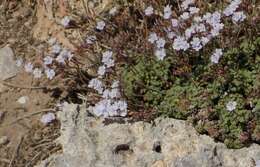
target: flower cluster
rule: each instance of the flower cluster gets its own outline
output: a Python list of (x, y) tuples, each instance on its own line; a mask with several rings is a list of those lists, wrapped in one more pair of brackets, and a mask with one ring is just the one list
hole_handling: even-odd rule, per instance
[(116, 96), (117, 92), (114, 92), (113, 94), (113, 88), (110, 92), (109, 90), (106, 92), (108, 97), (104, 98), (103, 98), (97, 103), (93, 106), (89, 107), (88, 110), (93, 113), (97, 116), (109, 117), (118, 116), (125, 117), (127, 114), (127, 105), (126, 101), (122, 100), (115, 100), (110, 97), (112, 94), (112, 97)]
[(236, 101), (230, 101), (226, 104), (226, 108), (228, 111), (232, 111), (236, 109), (237, 103)]
[(246, 16), (243, 11), (239, 12), (235, 12), (232, 17), (232, 21), (235, 23), (242, 22), (246, 17)]
[(165, 19), (169, 19), (171, 17), (172, 13), (171, 6), (170, 5), (166, 5), (168, 6), (164, 7), (164, 13), (163, 18)]
[(182, 10), (187, 10), (189, 6), (190, 4), (191, 6), (194, 2), (194, 0), (184, 0), (181, 5)]
[(106, 24), (104, 21), (99, 21), (98, 23), (97, 21), (96, 29), (100, 31), (101, 31), (105, 28)]
[(222, 49), (216, 49), (214, 53), (212, 54), (210, 59), (212, 63), (217, 64), (218, 63), (220, 58), (223, 54)]
[(56, 119), (55, 114), (53, 113), (46, 113), (48, 114), (44, 114), (41, 118), (40, 121), (45, 125), (47, 125)]
[[(177, 51), (186, 51), (190, 49), (195, 51), (199, 51), (208, 43), (215, 37), (219, 35), (224, 26), (222, 22), (222, 15), (228, 16), (232, 17), (233, 22), (235, 23), (243, 21), (246, 17), (243, 12), (236, 12), (242, 0), (233, 0), (223, 11), (216, 11), (212, 13), (207, 12), (203, 15), (200, 15), (200, 8), (194, 7), (195, 3), (194, 0), (184, 0), (181, 5), (182, 12), (178, 18), (173, 18), (172, 15), (171, 6), (169, 5), (165, 6), (163, 12), (163, 18), (171, 21), (171, 26), (164, 28), (170, 41), (172, 41), (172, 48)], [(148, 41), (152, 44), (156, 44), (156, 49), (154, 53), (158, 60), (163, 60), (166, 55), (164, 46), (166, 42), (162, 37), (158, 37), (156, 33), (152, 32), (148, 37)], [(152, 6), (150, 6), (144, 10), (147, 17), (155, 12)], [(211, 56), (211, 61), (214, 63), (218, 62), (219, 57), (220, 58), (219, 54), (212, 54), (216, 56)], [(187, 20), (191, 20), (191, 25), (183, 30)]]
[(104, 85), (103, 84), (98, 78), (93, 78), (95, 79), (91, 79), (88, 85), (89, 88), (93, 88), (95, 90), (100, 94), (104, 93), (103, 92)]
[(190, 46), (189, 44), (184, 37), (180, 36), (178, 36), (178, 37), (174, 39), (173, 46), (172, 45), (173, 49), (178, 50), (176, 51), (182, 50), (186, 51)]
[[(40, 66), (34, 67), (33, 63), (31, 62), (25, 62), (24, 66), (25, 72), (30, 73), (34, 76), (35, 79), (39, 79), (45, 74), (48, 79), (52, 80), (55, 76), (56, 75), (55, 68), (58, 66), (65, 65), (66, 61), (71, 61), (74, 55), (67, 49), (63, 48), (62, 47), (61, 45), (57, 43), (55, 38), (51, 38), (48, 42), (48, 43), (50, 46), (50, 51), (49, 53), (45, 53), (45, 55), (42, 59), (42, 65)], [(22, 59), (18, 59), (17, 61), (16, 59), (16, 64), (18, 67), (22, 66), (24, 62), (23, 61)]]
[(88, 44), (93, 44), (97, 39), (98, 38), (94, 35), (91, 35), (87, 37), (85, 41), (87, 45)]
[(234, 0), (232, 1), (231, 2), (224, 10), (223, 13), (225, 16), (232, 16), (237, 9), (241, 3), (241, 0)]
[(231, 16), (232, 18), (233, 23), (237, 23), (243, 21), (246, 17), (246, 16), (243, 11), (240, 11), (236, 12), (236, 11), (239, 7), (240, 3), (241, 5), (241, 0), (234, 0), (224, 9), (223, 14), (226, 16)]
[(112, 51), (107, 51), (103, 53), (102, 58), (102, 63), (108, 68), (112, 67), (116, 64), (114, 64), (114, 59), (112, 57), (113, 54)]
[(61, 21), (61, 24), (66, 28), (70, 26), (70, 24), (71, 20), (69, 16), (65, 16)]
[(111, 51), (104, 51), (102, 55), (102, 61), (101, 59), (102, 64), (98, 69), (97, 74), (99, 75), (95, 78), (91, 79), (88, 85), (88, 87), (93, 89), (96, 90), (101, 97), (101, 100), (93, 106), (89, 106), (88, 110), (93, 113), (97, 116), (102, 116), (106, 117), (111, 116), (126, 116), (127, 112), (127, 105), (126, 101), (122, 100), (121, 99), (121, 94), (119, 88), (119, 81), (114, 81), (110, 87), (106, 86), (102, 81), (105, 75), (108, 70), (106, 69), (114, 67), (115, 63), (113, 57), (113, 52)]
[[(155, 49), (154, 53), (155, 57), (159, 60), (163, 60), (166, 56), (166, 50), (165, 46), (172, 46), (173, 50), (178, 53), (188, 51), (192, 53), (200, 51), (204, 47), (211, 41), (219, 36), (225, 27), (224, 20), (231, 19), (234, 24), (236, 24), (245, 20), (246, 16), (243, 11), (238, 11), (239, 7), (242, 3), (241, 0), (231, 0), (227, 7), (222, 10), (218, 10), (211, 12), (207, 12), (202, 14), (199, 8), (195, 7), (195, 0), (184, 0), (181, 5), (181, 12), (179, 16), (173, 15), (171, 10), (171, 6), (168, 5), (164, 7), (161, 17), (164, 18), (157, 22), (161, 25), (165, 26), (160, 30), (165, 30), (162, 32), (151, 32), (148, 37), (148, 42), (153, 45)], [(215, 49), (210, 57), (210, 62), (213, 64), (218, 64), (220, 60), (224, 53), (222, 48)], [(226, 105), (226, 111), (235, 111), (238, 105), (236, 101), (229, 101)], [(145, 9), (145, 15), (149, 16), (155, 13), (161, 13), (159, 12), (154, 12), (155, 9), (151, 6)], [(167, 34), (165, 39), (162, 34)], [(160, 24), (161, 21), (164, 24)]]
[(158, 37), (156, 33), (151, 33), (148, 39), (149, 42), (156, 45), (155, 53), (155, 57), (156, 56), (158, 60), (163, 60), (166, 55), (166, 52), (164, 47), (166, 42), (165, 39)]
[(154, 12), (154, 10), (152, 6), (150, 6), (146, 8), (145, 11), (145, 15), (147, 16), (151, 16)]

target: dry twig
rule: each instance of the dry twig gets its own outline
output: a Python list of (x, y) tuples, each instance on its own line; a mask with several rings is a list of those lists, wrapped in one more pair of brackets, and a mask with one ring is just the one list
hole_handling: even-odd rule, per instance
[(12, 158), (10, 162), (8, 167), (12, 167), (15, 159), (16, 159), (17, 155), (20, 155), (18, 153), (22, 142), (23, 140), (23, 136), (20, 136), (19, 142), (16, 148), (15, 149), (14, 154), (13, 152)]
[(15, 88), (26, 89), (45, 89), (48, 87), (44, 86), (40, 86), (36, 87), (30, 86), (29, 87), (25, 86), (20, 86), (10, 83), (2, 81), (1, 82), (2, 84), (6, 86)]
[(28, 114), (18, 118), (11, 122), (3, 126), (3, 127), (11, 125), (19, 121), (32, 116), (45, 112), (52, 111), (50, 112), (55, 112), (55, 110), (53, 109), (44, 109), (34, 112)]

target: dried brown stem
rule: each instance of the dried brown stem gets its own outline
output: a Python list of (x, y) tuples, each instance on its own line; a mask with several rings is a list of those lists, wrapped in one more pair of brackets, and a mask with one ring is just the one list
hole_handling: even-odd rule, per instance
[(24, 89), (45, 89), (48, 87), (44, 86), (40, 86), (36, 87), (30, 86), (20, 86), (10, 83), (2, 81), (1, 82), (2, 84), (6, 86), (15, 88)]
[(52, 111), (50, 112), (55, 112), (55, 110), (53, 109), (44, 109), (31, 113), (28, 114), (18, 118), (11, 122), (5, 125), (4, 126), (4, 127), (7, 126), (11, 125), (19, 121), (32, 116), (45, 112)]

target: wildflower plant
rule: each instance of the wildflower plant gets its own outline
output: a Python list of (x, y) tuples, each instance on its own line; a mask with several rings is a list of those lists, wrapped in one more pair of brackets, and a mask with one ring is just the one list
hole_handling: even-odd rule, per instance
[[(224, 142), (228, 147), (235, 148), (239, 148), (253, 141), (258, 142), (254, 132), (254, 138), (252, 135), (252, 126), (255, 122), (255, 116), (252, 111), (259, 97), (259, 83), (259, 67), (257, 64), (259, 57), (259, 51), (258, 38), (252, 35), (246, 34), (246, 30), (237, 27), (247, 27), (256, 34), (260, 31), (249, 26), (252, 24), (248, 17), (252, 17), (249, 12), (245, 7), (246, 2), (239, 0), (234, 0), (216, 7), (209, 10), (200, 8), (197, 1), (189, 0), (184, 0), (177, 3), (166, 3), (160, 7), (156, 8), (156, 3), (148, 3), (146, 8), (144, 8), (144, 20), (146, 20), (148, 25), (147, 38), (145, 43), (149, 50), (143, 51), (138, 50), (137, 56), (133, 56), (132, 61), (134, 65), (128, 66), (123, 74), (124, 92), (129, 101), (135, 104), (143, 106), (148, 109), (152, 108), (163, 115), (181, 119), (187, 119), (192, 122), (199, 132), (208, 134), (216, 139)], [(153, 14), (147, 14), (147, 9), (153, 9)]]
[[(205, 133), (233, 148), (240, 148), (253, 142), (260, 143), (260, 116), (259, 112), (260, 86), (260, 60), (259, 56), (260, 48), (259, 30), (258, 25), (256, 2), (252, 0), (247, 1), (237, 0), (231, 0), (227, 2), (213, 2), (192, 0), (164, 1), (147, 0), (143, 1), (125, 1), (117, 0), (114, 7), (103, 12), (100, 18), (89, 21), (88, 25), (80, 24), (80, 30), (90, 29), (85, 38), (74, 53), (65, 48), (53, 38), (48, 41), (48, 50), (41, 59), (41, 66), (27, 61), (23, 61), (25, 71), (32, 74), (36, 79), (44, 75), (51, 80), (67, 71), (67, 67), (77, 70), (70, 71), (69, 76), (73, 73), (77, 73), (76, 77), (81, 79), (81, 86), (85, 93), (88, 112), (98, 117), (135, 117), (141, 109), (144, 114), (139, 115), (161, 115), (190, 121), (200, 133)], [(69, 29), (72, 21), (70, 17), (66, 16), (60, 22), (63, 27)], [(86, 65), (85, 60), (89, 60), (92, 64)]]

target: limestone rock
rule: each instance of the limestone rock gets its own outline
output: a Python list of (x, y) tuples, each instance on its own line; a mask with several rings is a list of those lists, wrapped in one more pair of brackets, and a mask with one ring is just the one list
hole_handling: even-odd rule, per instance
[(141, 122), (121, 124), (116, 123), (108, 125), (102, 124), (102, 120), (87, 116), (86, 109), (80, 109), (75, 105), (65, 104), (62, 111), (57, 114), (61, 122), (61, 135), (57, 142), (63, 146), (63, 153), (54, 155), (41, 163), (37, 167), (62, 167), (66, 166), (73, 167), (125, 167), (165, 167), (163, 166), (172, 167), (253, 167), (255, 162), (260, 159), (260, 146), (253, 143), (250, 147), (236, 150), (231, 149), (227, 149), (223, 143), (215, 143), (212, 138), (205, 135), (199, 135), (192, 126), (188, 125), (185, 121), (166, 118), (160, 118), (156, 119), (154, 124)]
[(12, 50), (9, 46), (5, 46), (5, 47), (0, 49), (0, 80), (4, 80), (14, 76), (17, 72), (18, 70), (16, 66), (16, 62), (14, 60), (14, 54)]

